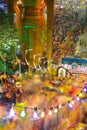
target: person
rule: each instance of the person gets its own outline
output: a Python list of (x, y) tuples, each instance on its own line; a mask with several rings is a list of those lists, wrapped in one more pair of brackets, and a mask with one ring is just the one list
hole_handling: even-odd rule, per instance
[(10, 83), (13, 88), (15, 84), (15, 80), (13, 76), (11, 75), (9, 79), (9, 83)]
[(21, 82), (16, 82), (16, 96), (17, 102), (23, 102), (24, 100), (24, 96), (23, 95), (24, 91), (23, 86)]

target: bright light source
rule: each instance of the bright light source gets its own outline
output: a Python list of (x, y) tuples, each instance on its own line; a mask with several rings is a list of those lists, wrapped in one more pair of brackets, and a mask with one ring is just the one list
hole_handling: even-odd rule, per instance
[(87, 87), (84, 87), (83, 89), (86, 94), (87, 92)]
[(79, 96), (82, 97), (82, 92), (80, 92)]
[(38, 115), (36, 111), (34, 111), (33, 116), (34, 119), (38, 119)]
[(68, 103), (69, 108), (72, 108), (73, 107), (71, 103)]
[(20, 45), (18, 45), (17, 48), (20, 49)]
[(18, 0), (17, 3), (18, 4), (22, 4), (21, 0)]
[(9, 117), (12, 118), (15, 116), (15, 112), (13, 108), (13, 106), (10, 110)]
[(21, 110), (20, 117), (22, 118), (26, 117), (26, 111), (24, 109), (22, 112)]
[(48, 114), (51, 116), (52, 114), (52, 110), (50, 110)]
[(54, 110), (54, 113), (57, 113), (58, 111), (58, 109), (56, 107)]
[(41, 113), (41, 117), (44, 118), (45, 114), (45, 112), (43, 110)]
[(71, 103), (72, 103), (73, 106), (74, 104), (74, 100), (73, 99)]
[(79, 103), (80, 99), (79, 96), (77, 95), (76, 99)]
[(59, 109), (63, 106), (60, 104), (59, 107)]

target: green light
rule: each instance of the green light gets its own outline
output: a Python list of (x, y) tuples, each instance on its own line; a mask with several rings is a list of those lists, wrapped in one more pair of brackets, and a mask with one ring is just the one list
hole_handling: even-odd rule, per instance
[(27, 29), (36, 28), (38, 26), (36, 25), (30, 24), (32, 25), (24, 25), (24, 28)]
[(26, 116), (26, 111), (24, 109), (22, 112), (21, 110), (20, 116), (21, 118), (25, 118)]
[(28, 6), (36, 6), (37, 4), (37, 0), (23, 0), (25, 5)]
[(31, 29), (36, 29), (37, 28), (37, 24), (31, 24), (27, 25), (29, 24), (24, 24), (25, 33), (24, 34), (25, 39), (27, 44), (30, 49), (33, 49), (33, 30)]

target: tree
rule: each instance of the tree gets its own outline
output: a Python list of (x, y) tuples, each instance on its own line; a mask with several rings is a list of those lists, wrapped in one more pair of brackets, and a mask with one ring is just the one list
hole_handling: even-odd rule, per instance
[(18, 41), (16, 33), (16, 29), (14, 25), (12, 24), (11, 23), (11, 19), (10, 14), (5, 14), (1, 9), (0, 12), (0, 26), (1, 24), (0, 28), (1, 32), (0, 30), (0, 56), (1, 58), (6, 60), (6, 64), (7, 63), (12, 66), (9, 67), (13, 67), (14, 66), (10, 63), (14, 63), (15, 61), (15, 49), (17, 46)]

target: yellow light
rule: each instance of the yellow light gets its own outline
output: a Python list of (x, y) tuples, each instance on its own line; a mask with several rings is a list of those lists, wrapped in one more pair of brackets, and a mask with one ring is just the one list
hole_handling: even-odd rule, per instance
[(43, 110), (41, 113), (41, 117), (44, 118), (45, 114), (45, 112)]
[(52, 115), (52, 111), (50, 109), (49, 113), (50, 117)]
[(81, 128), (80, 126), (80, 130), (83, 130), (82, 126)]
[(18, 0), (17, 3), (18, 4), (22, 4), (21, 0)]
[(61, 92), (64, 92), (64, 89), (62, 87)]
[(60, 104), (59, 107), (60, 108), (63, 106)]
[(83, 96), (81, 91), (79, 95), (81, 98)]
[(72, 100), (72, 104), (74, 105), (74, 100)]

